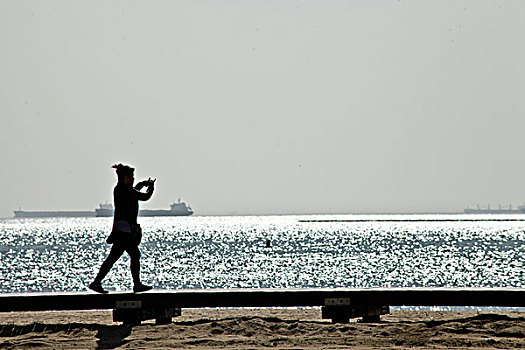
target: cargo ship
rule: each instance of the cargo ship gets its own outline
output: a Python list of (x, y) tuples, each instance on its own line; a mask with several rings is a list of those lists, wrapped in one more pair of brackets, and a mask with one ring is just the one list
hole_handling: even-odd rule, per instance
[(95, 217), (95, 211), (25, 211), (20, 209), (14, 211), (15, 218), (40, 218), (61, 217)]
[[(93, 211), (25, 211), (21, 209), (14, 210), (14, 214), (15, 218), (41, 218), (64, 217), (113, 217), (113, 206), (109, 203), (101, 204)], [(193, 214), (193, 211), (191, 207), (179, 199), (178, 202), (173, 203), (170, 205), (170, 209), (164, 210), (151, 210), (145, 209), (139, 211), (139, 216), (188, 216)]]
[[(146, 209), (139, 210), (139, 216), (145, 217), (158, 216), (188, 216), (193, 214), (193, 211), (191, 207), (179, 199), (178, 202), (173, 203), (170, 205), (170, 209), (165, 210), (161, 209), (156, 210)], [(104, 204), (100, 204), (99, 208), (96, 208), (95, 211), (97, 217), (109, 217), (113, 216), (113, 205), (106, 203)]]

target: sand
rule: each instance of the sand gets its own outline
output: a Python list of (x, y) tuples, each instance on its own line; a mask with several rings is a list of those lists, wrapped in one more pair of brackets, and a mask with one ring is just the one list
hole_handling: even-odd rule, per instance
[(71, 312), (73, 311), (0, 313), (0, 349), (26, 349), (30, 348), (57, 349), (83, 349), (106, 348), (145, 349), (180, 348), (197, 349), (344, 349), (348, 348), (363, 349), (387, 348), (392, 349), (430, 349), (441, 348), (456, 349), (471, 348), (494, 349), (525, 348), (525, 313), (511, 312), (403, 311), (394, 311), (389, 315), (382, 316), (381, 323), (359, 323), (354, 320), (347, 324), (333, 324), (328, 320), (321, 320), (320, 308), (280, 309), (184, 309), (182, 316), (173, 319), (173, 323), (166, 325), (155, 325), (153, 321), (147, 321), (138, 326), (131, 327), (112, 322), (111, 310)]

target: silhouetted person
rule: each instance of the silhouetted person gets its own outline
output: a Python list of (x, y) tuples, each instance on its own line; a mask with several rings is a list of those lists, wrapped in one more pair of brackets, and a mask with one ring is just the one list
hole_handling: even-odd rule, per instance
[[(118, 182), (113, 191), (114, 201), (114, 219), (112, 231), (106, 242), (113, 245), (108, 256), (102, 265), (98, 274), (94, 280), (89, 286), (90, 289), (99, 293), (108, 293), (103, 288), (101, 282), (114, 264), (122, 255), (126, 251), (130, 257), (130, 262), (131, 272), (134, 284), (133, 291), (138, 292), (146, 291), (153, 288), (140, 282), (140, 252), (138, 248), (142, 234), (140, 226), (136, 223), (139, 209), (139, 201), (145, 201), (151, 198), (154, 190), (154, 180), (149, 179), (138, 183), (134, 188), (134, 168), (121, 164), (116, 164), (111, 167), (116, 169)], [(144, 187), (148, 187), (145, 193), (140, 191)]]

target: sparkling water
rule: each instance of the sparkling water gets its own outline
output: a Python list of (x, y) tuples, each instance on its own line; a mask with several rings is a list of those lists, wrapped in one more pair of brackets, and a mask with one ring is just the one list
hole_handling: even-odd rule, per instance
[[(440, 215), (348, 215), (342, 216), (324, 215), (320, 216), (273, 216), (169, 217), (139, 218), (143, 231), (141, 266), (142, 281), (162, 289), (205, 288), (288, 288), (333, 287), (525, 287), (525, 220), (525, 215), (503, 216), (513, 221), (489, 221), (496, 216)], [(105, 243), (112, 222), (111, 218), (0, 219), (0, 292), (83, 291), (93, 279), (111, 247)], [(132, 284), (128, 257), (125, 252), (102, 283), (107, 289), (129, 290)], [(357, 222), (304, 222), (304, 220), (365, 220)]]

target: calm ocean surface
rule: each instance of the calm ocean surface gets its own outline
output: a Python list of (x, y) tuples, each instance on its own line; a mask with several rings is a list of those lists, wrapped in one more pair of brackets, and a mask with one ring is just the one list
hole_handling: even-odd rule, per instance
[[(207, 288), (374, 287), (525, 287), (525, 221), (465, 221), (473, 219), (525, 219), (523, 215), (498, 216), (492, 215), (325, 215), (319, 216), (175, 217), (139, 218), (144, 234), (141, 246), (142, 280), (160, 289)], [(0, 219), (0, 293), (54, 291), (85, 291), (111, 248), (104, 242), (112, 223), (112, 218), (53, 218), (49, 219)], [(128, 290), (132, 287), (128, 257), (125, 253), (104, 281), (104, 287), (115, 290)], [(308, 219), (325, 220), (396, 220), (377, 222), (300, 222)], [(431, 221), (444, 219), (465, 220), (461, 221)], [(271, 248), (266, 248), (266, 239), (271, 240)]]

